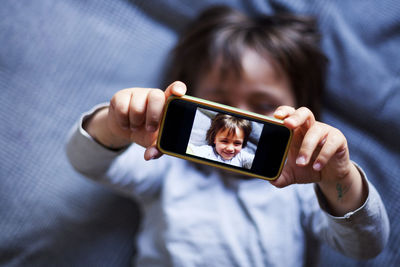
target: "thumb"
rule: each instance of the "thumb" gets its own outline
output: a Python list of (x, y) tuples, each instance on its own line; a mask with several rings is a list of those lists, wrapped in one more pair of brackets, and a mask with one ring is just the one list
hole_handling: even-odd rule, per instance
[(283, 188), (289, 185), (290, 185), (290, 183), (286, 178), (281, 175), (280, 177), (274, 180), (269, 181), (272, 185), (278, 188)]
[(146, 148), (144, 155), (145, 160), (149, 160), (156, 159), (160, 158), (163, 154), (159, 151), (155, 145), (153, 145)]
[(178, 81), (176, 81), (174, 82), (168, 86), (166, 90), (165, 91), (165, 95), (167, 99), (170, 95), (182, 96), (186, 93), (187, 89), (186, 85), (182, 82)]

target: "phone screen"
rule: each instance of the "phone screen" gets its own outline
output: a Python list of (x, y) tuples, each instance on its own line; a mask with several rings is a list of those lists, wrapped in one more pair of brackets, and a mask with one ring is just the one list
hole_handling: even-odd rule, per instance
[(278, 177), (284, 163), (292, 131), (280, 124), (255, 118), (244, 114), (239, 114), (233, 110), (219, 108), (178, 98), (170, 101), (166, 110), (159, 142), (159, 146), (165, 153), (207, 164), (224, 168), (267, 179), (274, 179)]

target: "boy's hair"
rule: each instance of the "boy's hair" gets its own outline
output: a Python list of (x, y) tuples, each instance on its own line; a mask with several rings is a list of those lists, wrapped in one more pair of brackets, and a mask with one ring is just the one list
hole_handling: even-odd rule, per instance
[(212, 120), (211, 125), (206, 134), (206, 140), (209, 146), (215, 146), (214, 142), (217, 134), (220, 130), (228, 129), (228, 135), (235, 134), (236, 132), (236, 128), (243, 130), (244, 136), (242, 148), (246, 147), (252, 128), (251, 122), (245, 119), (240, 118), (226, 114), (218, 113)]
[(233, 71), (240, 76), (242, 70), (241, 61), (244, 52), (249, 48), (264, 56), (268, 59), (271, 58), (287, 75), (296, 98), (296, 106), (306, 106), (312, 110), (315, 116), (319, 118), (321, 94), (324, 87), (325, 71), (327, 60), (319, 48), (319, 36), (314, 18), (287, 14), (263, 15), (252, 17), (226, 6), (215, 6), (204, 11), (191, 23), (181, 37), (172, 54), (170, 68), (167, 73), (166, 80), (168, 84), (173, 81), (180, 80), (188, 85), (188, 94), (193, 94), (200, 79), (216, 66), (220, 67), (221, 75), (225, 75)]

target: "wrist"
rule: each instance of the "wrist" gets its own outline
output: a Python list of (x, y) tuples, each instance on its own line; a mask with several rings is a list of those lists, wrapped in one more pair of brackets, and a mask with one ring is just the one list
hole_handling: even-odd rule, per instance
[(326, 199), (333, 214), (337, 216), (341, 216), (360, 207), (366, 201), (367, 195), (368, 190), (364, 184), (363, 179), (359, 171), (355, 165), (350, 161), (349, 171), (343, 176), (335, 178), (337, 179), (322, 180), (318, 185)]
[(352, 162), (352, 161), (348, 160), (347, 163), (340, 166), (328, 167), (322, 170), (321, 175), (321, 179), (318, 183), (319, 187), (324, 188), (328, 188), (333, 187), (335, 189), (337, 184), (342, 184), (350, 187), (354, 180), (361, 179), (361, 177), (358, 170)]
[(82, 124), (83, 129), (87, 131), (87, 132), (95, 141), (109, 149), (116, 150), (121, 149), (127, 146), (131, 143), (130, 140), (124, 139), (117, 136), (112, 132), (108, 126), (108, 107), (102, 107), (97, 110), (89, 117), (84, 120)]

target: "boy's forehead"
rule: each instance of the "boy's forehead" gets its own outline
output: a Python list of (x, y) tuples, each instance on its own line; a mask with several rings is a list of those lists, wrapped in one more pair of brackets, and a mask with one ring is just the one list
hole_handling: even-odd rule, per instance
[(249, 48), (244, 50), (236, 60), (228, 60), (222, 57), (219, 57), (213, 60), (208, 68), (198, 73), (198, 87), (202, 90), (207, 87), (207, 85), (212, 84), (213, 89), (216, 89), (214, 85), (219, 85), (218, 90), (226, 90), (233, 86), (244, 82), (275, 83), (280, 82), (283, 80), (287, 80), (287, 76), (278, 63), (268, 54), (258, 52)]
[(243, 77), (243, 66), (242, 68), (243, 63), (242, 61), (243, 55), (240, 55), (238, 60), (229, 60), (223, 57), (224, 56), (219, 56), (210, 60), (208, 65), (203, 67), (205, 68), (197, 73), (197, 78), (198, 82), (197, 86), (201, 88), (208, 84), (214, 84), (212, 85), (218, 84), (223, 85), (221, 84), (234, 83), (239, 82)]
[(212, 79), (221, 83), (228, 81), (226, 80), (234, 81), (238, 81), (242, 78), (243, 72), (243, 61), (244, 55), (240, 55), (240, 60), (228, 60), (221, 57), (217, 58), (212, 64), (208, 70), (204, 74)]
[(223, 128), (218, 131), (217, 134), (217, 135), (226, 137), (231, 138), (239, 138), (243, 139), (244, 135), (244, 131), (240, 128), (236, 126), (235, 129), (235, 131), (233, 131), (227, 128)]
[(216, 93), (225, 94), (229, 93), (230, 89), (234, 85), (239, 83), (243, 78), (241, 73), (236, 72), (232, 69), (230, 70), (224, 69), (219, 66), (214, 66), (202, 74), (199, 75), (198, 83), (196, 84), (196, 88), (195, 90), (197, 94), (210, 93)]
[(229, 66), (223, 67), (224, 64), (216, 60), (217, 64), (206, 70), (199, 74), (194, 91), (196, 96), (218, 102), (222, 102), (229, 105), (249, 110), (254, 109), (253, 103), (264, 101), (269, 101), (277, 105), (286, 105), (293, 106), (296, 104), (295, 95), (290, 84), (290, 80), (277, 63), (268, 57), (261, 55), (255, 51), (250, 50), (246, 53), (246, 57), (242, 59), (241, 68), (240, 73), (233, 69), (229, 69)]

